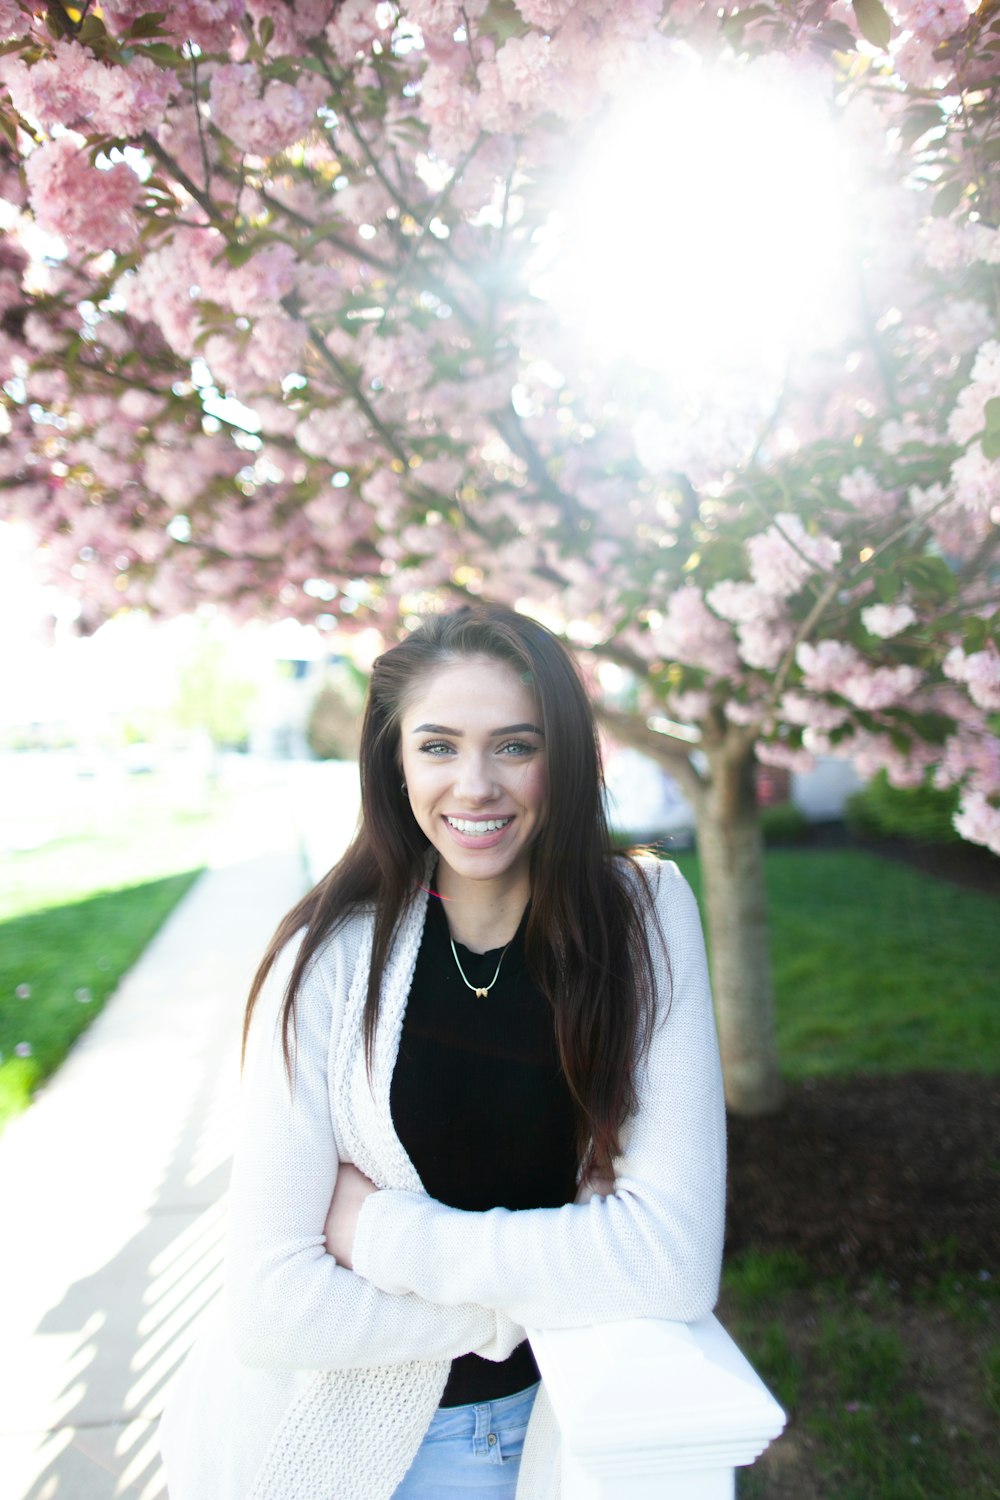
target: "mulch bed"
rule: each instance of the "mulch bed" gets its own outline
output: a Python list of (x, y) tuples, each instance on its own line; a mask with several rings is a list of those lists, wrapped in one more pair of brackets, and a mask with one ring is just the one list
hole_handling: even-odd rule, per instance
[(730, 1119), (730, 1165), (727, 1255), (753, 1249), (794, 1251), (819, 1275), (858, 1279), (879, 1271), (907, 1289), (938, 1280), (945, 1271), (1000, 1274), (1000, 1079), (991, 1076), (931, 1072), (900, 1075), (810, 1079), (792, 1086), (781, 1114), (761, 1120)]
[[(784, 1109), (772, 1119), (729, 1121), (730, 1166), (727, 1252), (785, 1249), (799, 1254), (818, 1275), (858, 1279), (880, 1271), (906, 1290), (936, 1280), (947, 1270), (1000, 1276), (1000, 1077), (966, 1073), (921, 1072), (907, 1074), (810, 1079), (790, 1087)], [(841, 824), (814, 829), (814, 846), (855, 845), (968, 889), (1000, 895), (1000, 858), (970, 844), (918, 845), (901, 839), (855, 840)]]

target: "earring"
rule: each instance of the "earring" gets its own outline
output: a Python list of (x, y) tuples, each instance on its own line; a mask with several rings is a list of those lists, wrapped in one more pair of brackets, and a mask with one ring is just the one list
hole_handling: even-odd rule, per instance
[(400, 784), (400, 789), (405, 798), (408, 796), (407, 787), (404, 779)]

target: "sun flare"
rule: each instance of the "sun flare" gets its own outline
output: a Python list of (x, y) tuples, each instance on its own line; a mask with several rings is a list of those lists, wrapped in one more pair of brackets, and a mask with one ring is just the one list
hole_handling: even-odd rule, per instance
[(663, 375), (692, 395), (722, 377), (741, 371), (754, 380), (778, 380), (790, 356), (804, 348), (823, 346), (837, 337), (850, 292), (851, 264), (848, 151), (824, 98), (765, 67), (711, 67), (691, 60), (621, 102), (586, 145), (552, 223), (540, 240), (539, 272), (533, 287), (605, 359), (627, 358)]

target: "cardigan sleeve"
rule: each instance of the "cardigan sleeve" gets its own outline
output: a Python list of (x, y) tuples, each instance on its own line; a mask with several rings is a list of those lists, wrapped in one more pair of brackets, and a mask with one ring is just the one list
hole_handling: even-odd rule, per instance
[(353, 1251), (354, 1269), (381, 1290), (412, 1293), (447, 1306), (473, 1302), (500, 1309), (528, 1328), (571, 1326), (647, 1316), (693, 1322), (713, 1309), (718, 1292), (724, 1225), (725, 1167), (725, 1119), (721, 1073), (701, 924), (693, 893), (675, 866), (666, 864), (656, 876), (655, 909), (664, 941), (652, 930), (651, 945), (660, 994), (670, 993), (669, 1006), (658, 1007), (652, 1041), (638, 1079), (640, 1105), (623, 1129), (621, 1153), (615, 1164), (615, 1192), (555, 1209), (460, 1212), (418, 1193), (384, 1190), (369, 1196), (361, 1211)]
[(326, 984), (315, 966), (305, 976), (296, 1000), (292, 1079), (285, 1070), (280, 1031), (280, 1007), (296, 949), (295, 941), (281, 954), (259, 998), (251, 1024), (241, 1098), (241, 1121), (231, 1183), (227, 1256), (228, 1317), (237, 1357), (247, 1365), (274, 1369), (372, 1367), (418, 1360), (445, 1360), (473, 1351), (492, 1359), (504, 1359), (525, 1335), (510, 1319), (475, 1304), (440, 1306), (407, 1291), (392, 1295), (335, 1262), (325, 1249), (324, 1228), (338, 1167), (327, 1075), (333, 1008)]

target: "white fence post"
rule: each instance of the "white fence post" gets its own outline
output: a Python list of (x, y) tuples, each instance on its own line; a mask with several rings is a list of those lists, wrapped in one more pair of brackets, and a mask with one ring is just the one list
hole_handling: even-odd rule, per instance
[(785, 1426), (785, 1414), (722, 1326), (711, 1316), (695, 1324), (642, 1320), (579, 1328), (528, 1332), (561, 1433), (563, 1500), (733, 1500), (735, 1467), (752, 1463)]

